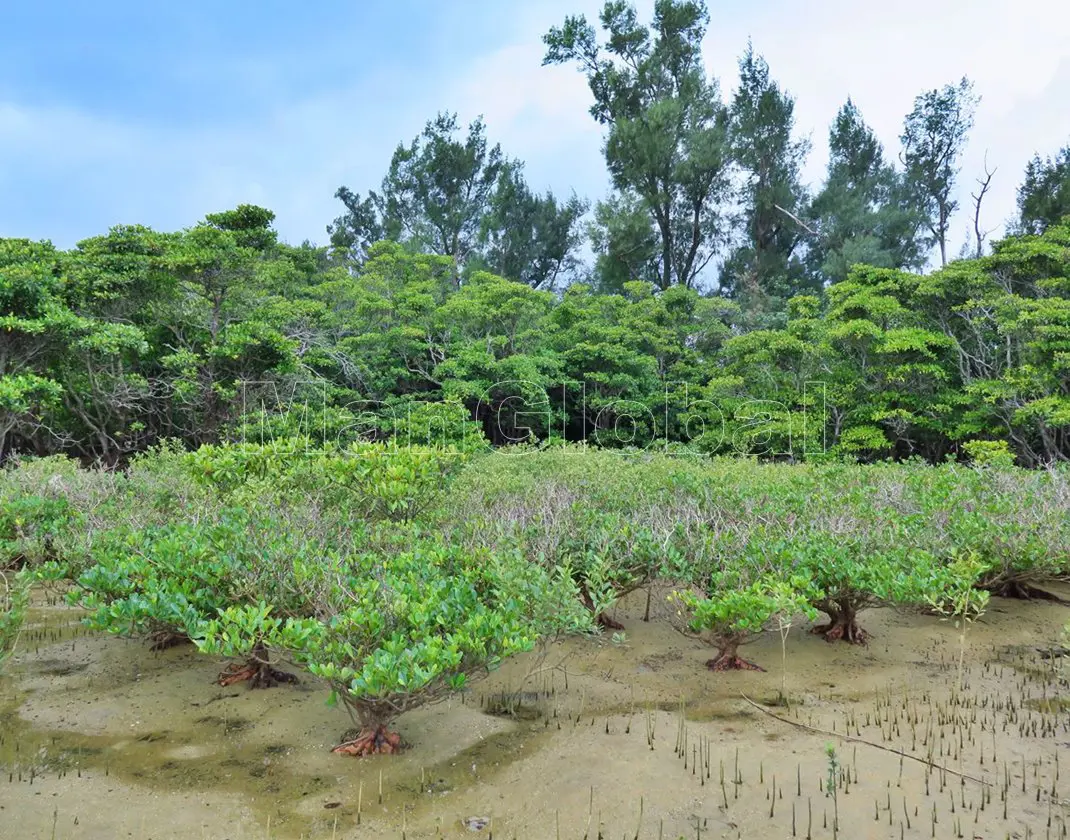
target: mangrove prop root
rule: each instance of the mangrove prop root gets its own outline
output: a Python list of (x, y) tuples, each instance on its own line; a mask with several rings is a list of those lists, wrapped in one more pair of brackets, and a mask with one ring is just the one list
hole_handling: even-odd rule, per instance
[(243, 665), (231, 664), (219, 674), (217, 681), (220, 686), (226, 687), (241, 682), (248, 681), (251, 689), (268, 688), (285, 683), (290, 684), (297, 684), (298, 680), (295, 675), (276, 669), (267, 664), (261, 662), (251, 661)]
[(1011, 580), (985, 587), (993, 594), (1002, 597), (1023, 600), (1044, 600), (1070, 606), (1070, 601), (1055, 594), (1025, 582), (1017, 580)]
[(715, 672), (731, 670), (746, 670), (764, 672), (767, 670), (758, 665), (743, 659), (736, 655), (723, 654), (713, 659), (708, 660), (705, 664), (708, 669)]
[(826, 624), (813, 627), (810, 632), (821, 636), (829, 643), (839, 640), (858, 645), (866, 645), (871, 635), (857, 624), (853, 619), (849, 621), (838, 619)]
[[(623, 630), (624, 626), (618, 622), (612, 619), (604, 612), (600, 612), (594, 615), (594, 623), (605, 629), (618, 630)], [(595, 612), (595, 605), (592, 597), (585, 587), (581, 587), (580, 595), (585, 606), (592, 614)]]
[(376, 754), (393, 754), (399, 752), (403, 747), (400, 734), (388, 731), (384, 725), (378, 727), (362, 729), (356, 738), (344, 742), (332, 748), (331, 753), (341, 753), (358, 757)]
[(595, 621), (598, 625), (606, 629), (615, 630), (617, 631), (624, 630), (624, 625), (616, 621), (603, 612), (596, 616)]
[(912, 760), (929, 767), (980, 784), (987, 784), (981, 779), (952, 769), (904, 751), (891, 748), (871, 741), (837, 732), (815, 727), (780, 716), (741, 693), (740, 697), (751, 706), (768, 716), (781, 722), (800, 729), (849, 742), (862, 744), (908, 759)]
[(151, 640), (150, 650), (155, 652), (190, 643), (189, 637), (182, 634), (165, 631), (161, 631), (152, 635)]

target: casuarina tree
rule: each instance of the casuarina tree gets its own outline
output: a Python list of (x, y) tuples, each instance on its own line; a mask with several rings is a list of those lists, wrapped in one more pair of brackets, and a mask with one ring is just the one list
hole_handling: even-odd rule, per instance
[[(694, 288), (703, 269), (712, 261), (722, 236), (722, 206), (728, 191), (727, 113), (719, 97), (717, 81), (706, 76), (700, 51), (709, 18), (705, 3), (694, 0), (657, 0), (650, 26), (641, 24), (634, 6), (622, 0), (609, 0), (603, 7), (599, 20), (607, 39), (600, 46), (595, 28), (584, 16), (571, 16), (544, 36), (547, 49), (543, 64), (577, 63), (586, 75), (594, 101), (590, 113), (606, 128), (605, 157), (618, 198), (600, 209), (605, 228), (604, 253), (631, 251), (635, 242), (645, 245), (641, 230), (636, 229), (637, 210), (647, 216), (648, 229), (655, 231), (657, 247), (649, 256), (655, 267), (654, 278), (662, 290), (676, 284)], [(628, 248), (616, 240), (621, 233), (629, 237)], [(629, 213), (627, 224), (614, 219), (620, 213)]]
[(973, 124), (974, 114), (979, 98), (974, 94), (972, 82), (964, 77), (960, 82), (925, 92), (916, 97), (913, 110), (906, 117), (901, 138), (906, 177), (915, 202), (931, 234), (931, 242), (939, 246), (942, 266), (947, 264), (947, 235), (951, 217), (959, 203), (952, 197), (959, 169), (958, 164)]

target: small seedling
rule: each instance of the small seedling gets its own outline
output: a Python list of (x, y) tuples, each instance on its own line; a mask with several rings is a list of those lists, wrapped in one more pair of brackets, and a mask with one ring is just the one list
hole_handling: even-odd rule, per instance
[(838, 835), (838, 798), (837, 794), (838, 790), (837, 780), (840, 766), (834, 746), (830, 744), (826, 746), (826, 752), (828, 767), (828, 773), (826, 787), (826, 795), (832, 795), (834, 807), (833, 834), (834, 840)]
[(947, 582), (945, 590), (938, 597), (928, 597), (929, 604), (943, 616), (942, 620), (953, 620), (955, 627), (960, 630), (959, 639), (960, 647), (958, 661), (957, 691), (963, 691), (963, 669), (967, 628), (984, 613), (990, 596), (988, 592), (975, 588), (975, 583), (990, 566), (974, 551), (959, 553), (947, 568)]

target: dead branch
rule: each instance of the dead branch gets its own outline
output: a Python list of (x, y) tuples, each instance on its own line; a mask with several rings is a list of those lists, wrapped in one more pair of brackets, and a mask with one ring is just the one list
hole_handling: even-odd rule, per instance
[(782, 717), (753, 701), (741, 692), (741, 697), (749, 704), (764, 714), (786, 724), (815, 733), (855, 743), (859, 743), (916, 761), (929, 767), (938, 770), (984, 785), (989, 782), (970, 775), (956, 771), (923, 758), (873, 742), (863, 739), (811, 726)]
[(983, 257), (983, 242), (991, 230), (982, 232), (980, 225), (980, 218), (983, 200), (989, 189), (996, 169), (989, 171), (987, 163), (987, 153), (986, 151), (984, 162), (985, 177), (976, 179), (980, 188), (978, 193), (970, 193), (975, 205), (974, 224), (974, 231), (976, 239), (976, 258)]
[(779, 204), (774, 204), (775, 209), (785, 214), (813, 236), (820, 237), (819, 233), (811, 228), (794, 214), (778, 205)]

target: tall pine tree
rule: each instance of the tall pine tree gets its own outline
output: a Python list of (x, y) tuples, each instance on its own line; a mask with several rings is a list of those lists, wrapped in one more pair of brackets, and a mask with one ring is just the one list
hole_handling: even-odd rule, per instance
[(575, 196), (561, 202), (551, 193), (535, 195), (524, 180), (521, 162), (504, 158), (499, 145), (489, 146), (482, 119), (470, 123), (466, 135), (460, 137), (456, 114), (439, 114), (409, 146), (398, 145), (378, 193), (370, 190), (366, 198), (344, 186), (335, 193), (347, 210), (328, 227), (334, 252), (353, 262), (364, 263), (372, 244), (383, 239), (403, 243), (413, 251), (451, 257), (459, 267), (470, 271), (486, 269), (536, 288), (549, 288), (573, 274), (578, 266), (576, 253), (582, 240), (581, 220), (589, 205)]
[(383, 238), (408, 244), (416, 250), (451, 257), (462, 264), (477, 246), (482, 222), (504, 163), (500, 146), (489, 146), (481, 118), (471, 123), (466, 136), (458, 138), (459, 126), (455, 114), (440, 113), (409, 146), (398, 144), (380, 193), (370, 192), (365, 199), (343, 186), (335, 193), (348, 210), (328, 228), (334, 248), (347, 250), (354, 255), (363, 255), (374, 241)]
[(837, 282), (845, 278), (851, 266), (857, 263), (890, 268), (916, 268), (921, 260), (921, 245), (917, 237), (922, 221), (912, 205), (901, 174), (885, 158), (883, 147), (852, 101), (848, 100), (838, 113), (829, 133), (829, 163), (824, 186), (815, 198), (810, 210), (817, 234), (810, 243), (807, 259), (810, 274), (824, 282)]
[[(608, 38), (600, 47), (595, 29), (583, 16), (569, 16), (561, 27), (554, 27), (544, 38), (547, 48), (544, 64), (577, 63), (585, 73), (595, 101), (590, 113), (608, 129), (605, 147), (606, 161), (619, 198), (601, 206), (598, 216), (604, 222), (603, 235), (594, 238), (604, 265), (618, 272), (624, 264), (616, 258), (644, 250), (648, 238), (635, 228), (635, 207), (645, 211), (657, 238), (655, 281), (660, 288), (696, 286), (701, 272), (711, 261), (722, 237), (721, 208), (727, 194), (729, 165), (725, 112), (715, 80), (706, 78), (700, 50), (710, 17), (702, 0), (656, 0), (651, 26), (640, 25), (635, 7), (624, 0), (606, 0), (599, 21)], [(620, 280), (616, 277), (602, 277), (602, 285), (611, 286)]]
[(916, 97), (913, 110), (906, 118), (901, 138), (906, 179), (914, 200), (931, 234), (931, 243), (939, 247), (942, 266), (947, 264), (947, 236), (951, 218), (959, 203), (952, 197), (959, 169), (958, 163), (973, 125), (974, 114), (979, 98), (974, 94), (972, 82), (964, 77), (959, 83), (928, 91)]
[(1070, 145), (1062, 148), (1054, 158), (1042, 159), (1037, 155), (1028, 163), (1023, 184), (1018, 188), (1018, 202), (1019, 218), (1017, 226), (1019, 231), (1024, 233), (1041, 234), (1049, 227), (1070, 216)]
[(767, 62), (749, 46), (740, 61), (740, 83), (730, 108), (730, 135), (733, 153), (743, 177), (740, 196), (742, 241), (723, 266), (721, 284), (723, 291), (740, 300), (757, 313), (782, 311), (785, 301), (809, 285), (800, 255), (806, 231), (796, 218), (804, 214), (808, 198), (800, 179), (800, 169), (809, 150), (808, 141), (794, 139), (794, 100), (771, 78)]
[(524, 283), (536, 289), (551, 290), (574, 277), (580, 266), (577, 250), (582, 241), (581, 220), (589, 208), (589, 203), (573, 194), (567, 201), (559, 201), (549, 190), (543, 195), (535, 194), (528, 186), (522, 174), (522, 164), (510, 161), (502, 169), (498, 184), (490, 199), (488, 213), (484, 216), (480, 238), (480, 256), (471, 262), (501, 276)]

